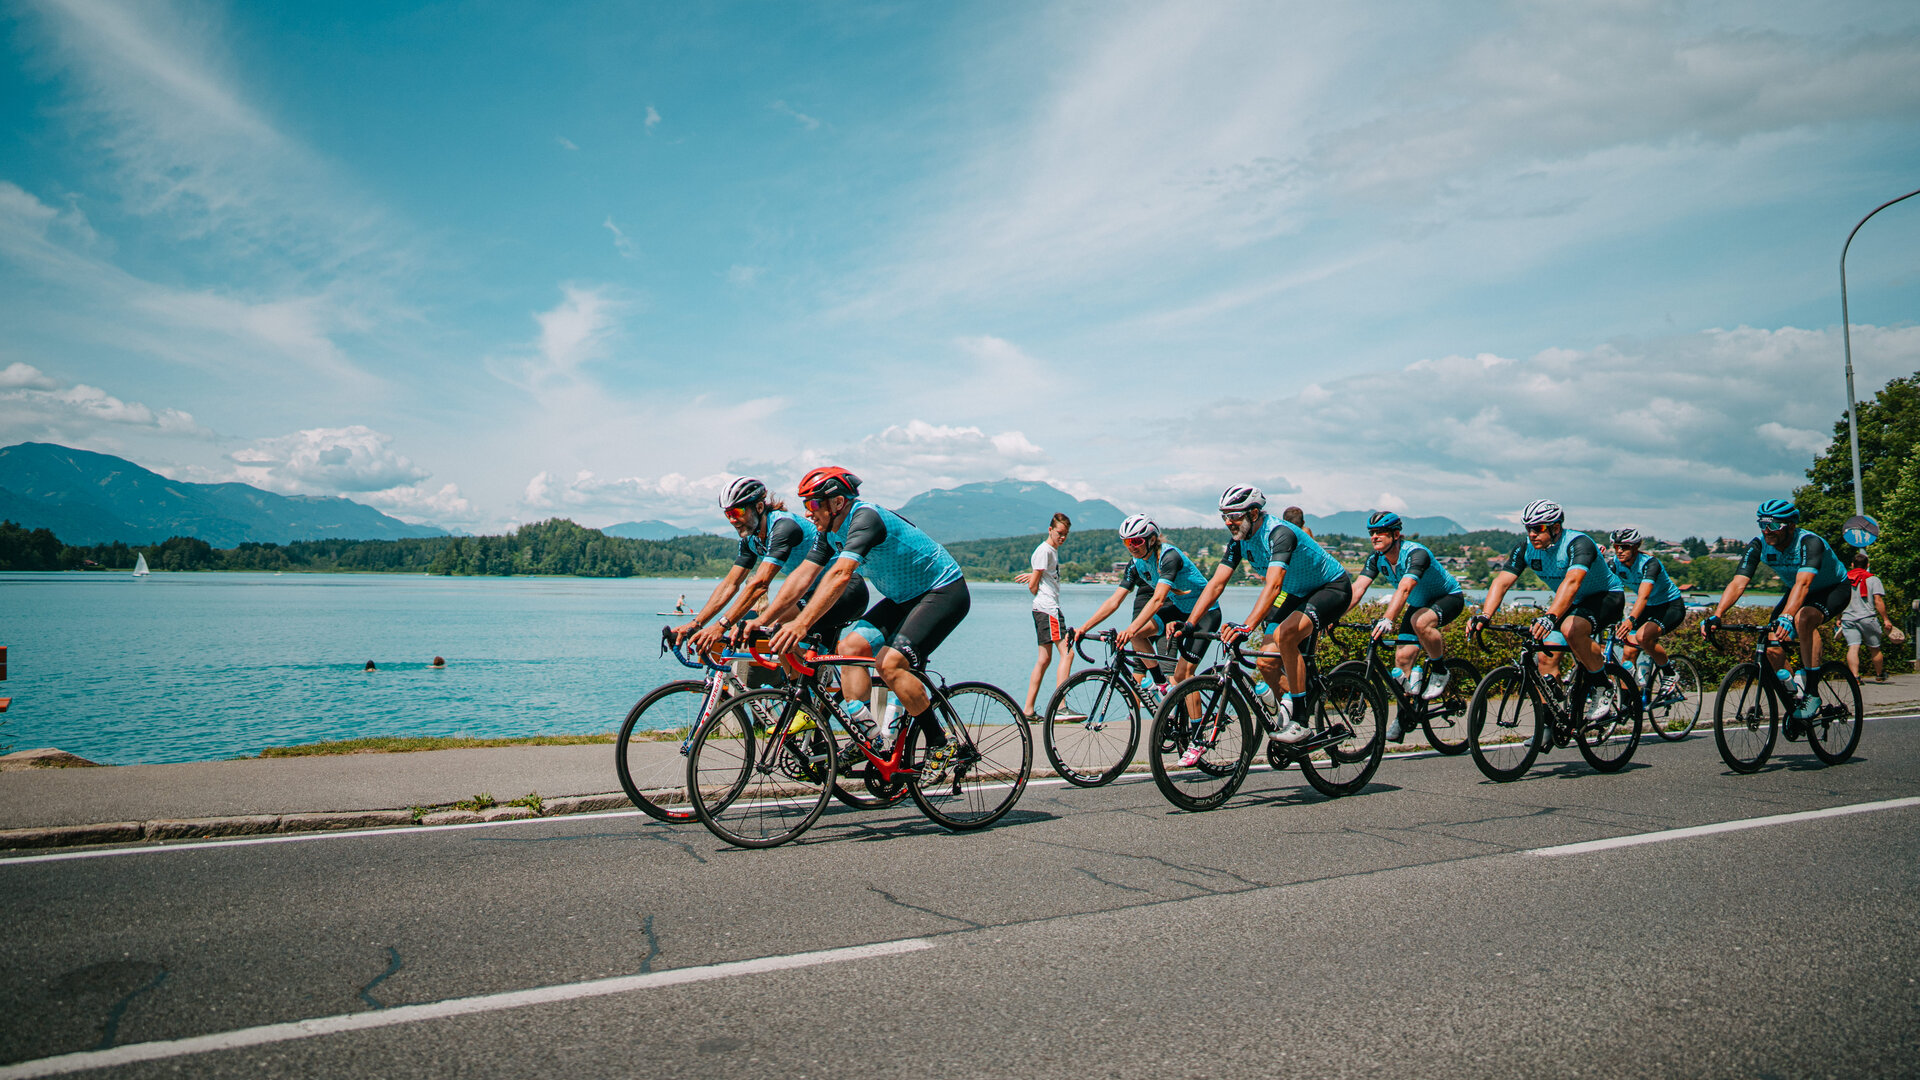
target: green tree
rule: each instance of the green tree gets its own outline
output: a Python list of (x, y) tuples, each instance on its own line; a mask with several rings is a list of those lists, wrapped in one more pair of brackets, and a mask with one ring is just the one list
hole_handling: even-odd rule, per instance
[[(1892, 380), (1869, 401), (1859, 402), (1859, 439), (1864, 504), (1867, 514), (1880, 519), (1885, 501), (1911, 473), (1910, 464), (1915, 446), (1920, 444), (1920, 371), (1911, 376)], [(1804, 526), (1837, 544), (1843, 523), (1853, 515), (1852, 464), (1845, 413), (1834, 424), (1834, 437), (1828, 449), (1817, 457), (1806, 473), (1810, 482), (1794, 491), (1795, 502), (1802, 510)], [(1851, 549), (1844, 549), (1842, 555), (1851, 555)]]
[(1871, 550), (1872, 567), (1887, 588), (1889, 613), (1898, 622), (1904, 621), (1904, 614), (1912, 600), (1920, 596), (1920, 447), (1916, 447), (1906, 459), (1902, 477), (1885, 501), (1881, 518), (1882, 536)]

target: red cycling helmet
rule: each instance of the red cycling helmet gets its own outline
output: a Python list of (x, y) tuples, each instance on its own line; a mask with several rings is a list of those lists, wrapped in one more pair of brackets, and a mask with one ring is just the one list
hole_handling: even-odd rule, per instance
[(798, 486), (798, 493), (801, 498), (830, 498), (840, 496), (852, 498), (857, 496), (861, 481), (856, 475), (845, 469), (835, 466), (822, 466), (811, 471), (803, 477)]

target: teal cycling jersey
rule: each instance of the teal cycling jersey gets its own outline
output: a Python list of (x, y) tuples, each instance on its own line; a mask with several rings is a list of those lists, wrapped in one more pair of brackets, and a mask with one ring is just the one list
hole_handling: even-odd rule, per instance
[(1396, 590), (1399, 583), (1410, 576), (1416, 581), (1409, 594), (1407, 604), (1409, 608), (1426, 607), (1445, 596), (1463, 593), (1458, 582), (1428, 548), (1416, 542), (1402, 539), (1399, 543), (1399, 558), (1397, 562), (1388, 560), (1384, 553), (1371, 553), (1359, 576), (1383, 582)]
[(1344, 568), (1303, 530), (1282, 519), (1263, 514), (1260, 526), (1245, 540), (1231, 540), (1225, 549), (1223, 564), (1237, 569), (1243, 558), (1263, 577), (1271, 566), (1279, 566), (1287, 570), (1283, 586), (1288, 594), (1300, 596), (1340, 579), (1345, 573)]
[(1774, 548), (1758, 536), (1751, 540), (1735, 574), (1751, 579), (1757, 571), (1758, 565), (1763, 563), (1779, 575), (1784, 586), (1791, 588), (1799, 574), (1813, 573), (1812, 589), (1829, 588), (1847, 579), (1845, 567), (1825, 539), (1804, 529), (1796, 529), (1783, 548)]
[(864, 500), (855, 500), (838, 531), (820, 531), (806, 560), (824, 566), (836, 558), (846, 558), (856, 563), (867, 582), (889, 600), (906, 601), (962, 580), (962, 569), (946, 549), (900, 515)]
[(734, 566), (749, 569), (762, 562), (777, 564), (783, 573), (790, 573), (806, 559), (814, 544), (816, 531), (811, 522), (786, 510), (775, 510), (766, 514), (761, 532), (742, 538), (739, 543), (739, 551)]
[[(1166, 601), (1185, 614), (1191, 614), (1200, 592), (1208, 581), (1189, 557), (1177, 546), (1163, 542), (1159, 556), (1151, 562), (1143, 557), (1134, 557), (1122, 577), (1121, 585), (1152, 593), (1162, 582), (1170, 585)], [(1210, 611), (1219, 608), (1216, 600)]]
[(1683, 598), (1681, 592), (1671, 579), (1663, 563), (1651, 554), (1641, 552), (1632, 561), (1624, 563), (1610, 555), (1607, 558), (1608, 566), (1620, 579), (1629, 603), (1634, 601), (1643, 582), (1651, 580), (1654, 586), (1646, 599), (1649, 607), (1667, 604)]
[(1619, 579), (1609, 567), (1598, 546), (1586, 534), (1563, 529), (1556, 545), (1544, 551), (1533, 548), (1530, 542), (1523, 540), (1510, 556), (1503, 570), (1517, 575), (1529, 568), (1544, 581), (1550, 589), (1557, 590), (1564, 579), (1573, 568), (1584, 568), (1587, 572), (1574, 599), (1583, 599), (1603, 593), (1621, 591), (1622, 587)]

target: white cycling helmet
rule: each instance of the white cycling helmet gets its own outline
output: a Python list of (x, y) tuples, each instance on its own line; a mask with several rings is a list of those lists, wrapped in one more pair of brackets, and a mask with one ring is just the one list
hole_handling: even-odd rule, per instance
[(1521, 512), (1521, 523), (1528, 528), (1561, 523), (1564, 519), (1564, 512), (1560, 505), (1549, 500), (1537, 500), (1528, 504)]
[(1119, 527), (1119, 537), (1124, 541), (1145, 539), (1159, 534), (1160, 530), (1157, 523), (1143, 514), (1135, 514), (1125, 519)]
[(720, 496), (718, 501), (721, 508), (727, 510), (756, 503), (766, 499), (769, 493), (767, 486), (756, 478), (742, 476), (733, 481)]
[(1265, 507), (1266, 498), (1260, 490), (1248, 485), (1234, 485), (1225, 490), (1219, 500), (1219, 510), (1223, 512), (1242, 512)]
[(1641, 533), (1637, 528), (1627, 527), (1616, 530), (1611, 533), (1611, 540), (1613, 544), (1625, 547), (1639, 546), (1642, 541)]

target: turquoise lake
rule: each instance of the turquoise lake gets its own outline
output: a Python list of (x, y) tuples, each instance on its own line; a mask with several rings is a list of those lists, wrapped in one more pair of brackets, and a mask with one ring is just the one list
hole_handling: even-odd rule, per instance
[[(659, 630), (680, 594), (694, 607), (714, 588), (712, 580), (441, 577), (331, 574), (156, 573), (140, 580), (123, 573), (0, 573), (0, 643), (9, 646), (9, 679), (0, 689), (14, 704), (0, 719), (0, 741), (19, 749), (53, 746), (108, 765), (189, 761), (256, 755), (264, 747), (372, 735), (488, 737), (611, 732), (645, 691), (689, 673), (658, 653)], [(1036, 653), (1026, 588), (1011, 583), (974, 584), (972, 613), (935, 656), (934, 668), (950, 680), (985, 679), (1020, 699)], [(1067, 585), (1061, 593), (1069, 619), (1084, 619), (1112, 589), (1104, 585)], [(1225, 601), (1229, 612), (1244, 612), (1254, 593), (1236, 586)]]

